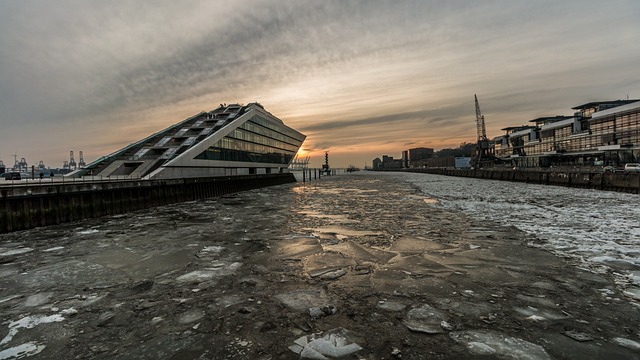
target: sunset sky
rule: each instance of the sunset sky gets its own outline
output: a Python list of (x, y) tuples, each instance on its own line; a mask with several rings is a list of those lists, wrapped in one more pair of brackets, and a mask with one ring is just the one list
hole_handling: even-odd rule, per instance
[(290, 126), (308, 135), (302, 149), (317, 167), (322, 164), (324, 151), (329, 150), (332, 167), (371, 165), (371, 159), (385, 155), (400, 157), (402, 150), (414, 147), (446, 148), (475, 140), (474, 94), (478, 94), (489, 137), (499, 136), (501, 127), (524, 124), (536, 117), (573, 113), (570, 108), (590, 101), (640, 98), (640, 1), (545, 0), (465, 1), (375, 1), (234, 0), (130, 1), (4, 0), (0, 2), (0, 160), (12, 166), (14, 153), (34, 166), (42, 159), (48, 167), (61, 167), (70, 150), (83, 151), (87, 163), (201, 111), (214, 109), (218, 104), (258, 102)]

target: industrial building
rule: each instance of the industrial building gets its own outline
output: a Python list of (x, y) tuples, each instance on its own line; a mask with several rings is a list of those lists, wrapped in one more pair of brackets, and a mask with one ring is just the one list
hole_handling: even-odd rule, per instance
[(629, 162), (638, 162), (640, 158), (640, 100), (616, 100), (608, 101), (591, 102), (571, 108), (576, 111), (573, 116), (565, 116), (561, 115), (534, 119), (529, 121), (533, 125), (526, 125), (504, 128), (505, 133), (493, 139), (496, 158), (515, 166), (522, 167), (577, 166), (600, 166), (604, 165), (621, 166)]
[(429, 160), (433, 157), (434, 153), (434, 149), (423, 147), (418, 148), (407, 149), (408, 167), (414, 168), (418, 168), (426, 166)]
[(258, 103), (251, 103), (247, 105), (233, 104), (229, 105), (223, 104), (210, 112), (202, 112), (97, 160), (69, 174), (71, 176), (92, 176), (106, 178), (127, 178), (160, 179), (206, 177), (277, 173), (285, 171), (307, 136), (287, 126)]

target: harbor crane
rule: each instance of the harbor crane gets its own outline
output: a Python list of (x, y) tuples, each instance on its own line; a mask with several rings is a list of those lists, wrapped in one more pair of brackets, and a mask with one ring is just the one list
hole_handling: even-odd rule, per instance
[(481, 112), (478, 99), (476, 94), (474, 94), (475, 102), (476, 121), (477, 133), (477, 138), (475, 150), (474, 155), (472, 158), (472, 166), (477, 169), (482, 167), (485, 164), (493, 162), (493, 154), (491, 149), (487, 138), (486, 131), (484, 116)]

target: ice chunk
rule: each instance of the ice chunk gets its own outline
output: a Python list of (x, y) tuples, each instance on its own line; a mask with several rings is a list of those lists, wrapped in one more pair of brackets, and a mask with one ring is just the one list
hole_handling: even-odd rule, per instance
[(564, 331), (561, 333), (577, 341), (581, 342), (590, 341), (594, 339), (589, 335), (588, 334), (579, 332), (575, 330), (571, 330), (567, 331)]
[(382, 309), (390, 311), (401, 311), (405, 309), (406, 305), (402, 303), (393, 301), (380, 301), (377, 306)]
[(351, 336), (348, 331), (342, 328), (337, 328), (325, 332), (323, 336), (319, 337), (315, 334), (299, 338), (294, 341), (294, 345), (290, 346), (289, 349), (299, 354), (301, 358), (314, 359), (340, 358), (360, 351), (362, 348), (350, 339)]
[(220, 253), (223, 249), (224, 251), (224, 247), (220, 246), (205, 246), (202, 250), (203, 252), (207, 252)]
[(40, 324), (43, 324), (62, 321), (66, 318), (58, 314), (48, 316), (40, 315), (27, 316), (15, 321), (9, 322), (9, 332), (1, 342), (0, 340), (0, 345), (3, 345), (11, 341), (13, 337), (17, 334), (20, 328), (30, 329)]
[(78, 231), (77, 234), (80, 235), (85, 235), (94, 234), (99, 232), (99, 230), (95, 229), (87, 229), (89, 230)]
[(446, 314), (442, 311), (434, 308), (428, 305), (421, 306), (423, 307), (411, 309), (408, 313), (404, 323), (410, 330), (420, 332), (431, 334), (441, 333), (445, 332), (441, 325), (443, 321), (446, 322), (447, 318)]
[(624, 291), (624, 295), (635, 300), (636, 300), (640, 301), (640, 289), (638, 288), (629, 288)]
[(640, 350), (640, 343), (637, 342), (629, 339), (617, 337), (613, 339), (613, 342), (624, 347), (634, 350)]
[(0, 256), (9, 256), (22, 254), (27, 253), (33, 251), (33, 249), (28, 247), (24, 247), (26, 248), (20, 248), (8, 250), (4, 249), (0, 249), (2, 250), (6, 250), (4, 252), (0, 253)]
[(28, 296), (24, 304), (25, 307), (33, 307), (40, 306), (47, 303), (51, 298), (52, 298), (53, 294), (52, 292), (42, 292), (44, 293), (39, 293)]
[(542, 346), (528, 342), (522, 339), (512, 337), (496, 332), (481, 330), (479, 331), (467, 331), (453, 332), (449, 334), (453, 340), (465, 346), (469, 352), (475, 355), (483, 356), (490, 355), (498, 358), (528, 360), (549, 360), (551, 359)]
[(58, 247), (54, 247), (47, 249), (41, 251), (43, 252), (52, 252), (64, 249), (64, 247), (62, 246), (56, 246)]
[(16, 358), (18, 359), (26, 357), (35, 355), (41, 352), (45, 347), (45, 345), (38, 345), (32, 342), (28, 342), (23, 344), (0, 351), (0, 359), (7, 359)]
[(200, 282), (208, 280), (216, 276), (219, 273), (216, 271), (205, 271), (198, 270), (179, 276), (176, 280), (179, 282)]

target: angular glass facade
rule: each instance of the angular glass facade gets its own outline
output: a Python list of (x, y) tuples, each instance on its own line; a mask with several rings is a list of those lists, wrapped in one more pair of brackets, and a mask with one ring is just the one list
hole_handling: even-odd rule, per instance
[(275, 122), (256, 115), (218, 141), (197, 156), (193, 159), (242, 162), (253, 163), (264, 163), (286, 165), (292, 160), (304, 140), (304, 136), (280, 123)]

